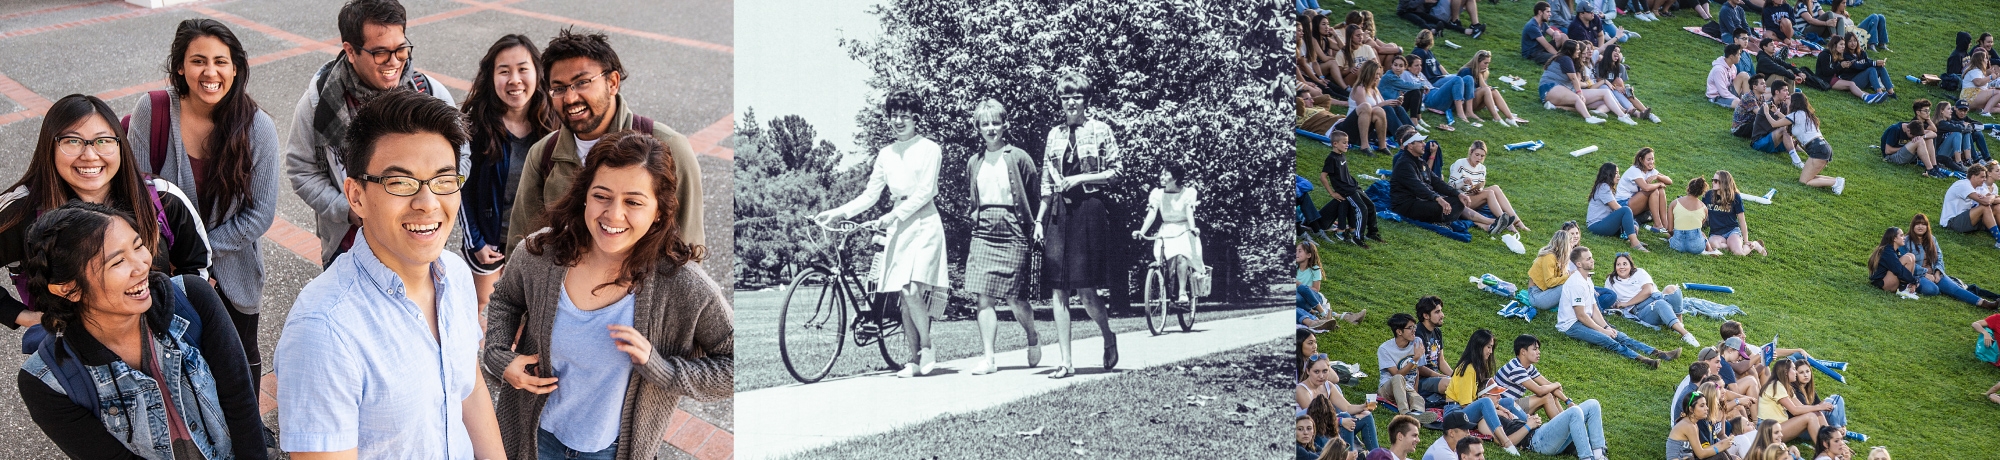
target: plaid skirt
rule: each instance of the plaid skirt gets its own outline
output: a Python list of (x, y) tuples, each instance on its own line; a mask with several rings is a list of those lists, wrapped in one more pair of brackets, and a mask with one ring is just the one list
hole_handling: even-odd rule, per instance
[(965, 271), (965, 287), (970, 293), (1001, 299), (1024, 299), (1027, 293), (1027, 283), (1031, 274), (1029, 267), (1031, 250), (1027, 242), (1030, 231), (1012, 206), (984, 206), (976, 213)]

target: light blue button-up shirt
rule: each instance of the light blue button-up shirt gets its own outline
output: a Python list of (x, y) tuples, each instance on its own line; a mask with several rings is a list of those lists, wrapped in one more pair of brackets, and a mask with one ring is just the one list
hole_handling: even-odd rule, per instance
[(477, 381), (477, 352), (482, 333), (478, 319), (476, 294), (468, 266), (458, 257), (444, 256), (431, 265), (432, 280), (436, 283), (438, 339), (433, 340), (428, 323), (407, 295), (402, 281), (373, 254), (362, 237), (356, 238), (352, 249), (302, 289), (291, 310), (276, 350), (277, 397), (283, 450), (290, 452), (332, 452), (358, 448), (359, 458), (470, 459), (475, 455), (462, 416), (462, 403), (472, 392)]

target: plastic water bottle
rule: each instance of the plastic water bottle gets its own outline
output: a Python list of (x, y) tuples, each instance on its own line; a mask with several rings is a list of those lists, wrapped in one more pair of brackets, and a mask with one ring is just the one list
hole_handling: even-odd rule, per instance
[(1388, 169), (1378, 169), (1374, 171), (1378, 175), (1386, 177), (1394, 175), (1392, 171)]
[(1543, 144), (1538, 140), (1536, 141), (1531, 141), (1519, 142), (1505, 145), (1506, 150), (1511, 150), (1530, 149), (1531, 151), (1537, 149)]

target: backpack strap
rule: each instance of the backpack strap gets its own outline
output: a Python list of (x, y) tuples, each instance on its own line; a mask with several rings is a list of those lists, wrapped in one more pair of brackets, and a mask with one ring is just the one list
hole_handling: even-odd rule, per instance
[(156, 212), (155, 218), (159, 225), (160, 232), (163, 237), (167, 247), (171, 248), (174, 244), (175, 237), (168, 219), (164, 211), (164, 207), (160, 197), (160, 193), (152, 182), (158, 176), (144, 175), (141, 179), (144, 184)]
[[(544, 143), (538, 165), (539, 176), (545, 183), (553, 166), (553, 154), (557, 140), (553, 135), (548, 142)], [(655, 135), (655, 122), (646, 116), (634, 115), (633, 129), (649, 136)]]
[(176, 275), (169, 276), (172, 292), (173, 314), (189, 323), (180, 339), (193, 350), (199, 350), (202, 342), (202, 333), (204, 329), (203, 320), (192, 304), (186, 292), (184, 277), (194, 275)]
[(156, 90), (148, 93), (151, 100), (151, 119), (149, 153), (152, 170), (156, 175), (161, 173), (168, 154), (168, 144), (171, 138), (169, 131), (172, 130), (170, 120), (170, 94), (164, 90)]
[(645, 116), (635, 115), (633, 128), (637, 131), (650, 136), (654, 134), (654, 130), (655, 128), (653, 120)]
[(418, 72), (412, 75), (412, 81), (414, 89), (424, 94), (435, 96), (433, 92), (433, 88), (428, 77), (422, 73)]
[(60, 388), (55, 389), (66, 394), (71, 402), (86, 409), (94, 418), (98, 413), (98, 397), (96, 383), (78, 357), (74, 349), (70, 347), (61, 335), (52, 335), (37, 348), (35, 354), (47, 367)]

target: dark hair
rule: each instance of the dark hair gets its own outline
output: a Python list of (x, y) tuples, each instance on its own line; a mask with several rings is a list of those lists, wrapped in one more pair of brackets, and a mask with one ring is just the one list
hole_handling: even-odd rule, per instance
[(1722, 323), (1719, 327), (1719, 334), (1723, 341), (1733, 337), (1738, 337), (1743, 335), (1743, 331), (1741, 323), (1733, 320), (1729, 320)]
[[(1885, 230), (1878, 245), (1871, 254), (1868, 263), (1868, 267), (1871, 271), (1876, 269), (1881, 263), (1885, 263), (1882, 258), (1885, 252), (1891, 252), (1897, 250), (1894, 239), (1902, 233), (1901, 229), (1897, 227), (1891, 226)], [(1891, 260), (1886, 263), (1899, 263)], [(1892, 253), (1890, 257), (1895, 257)]]
[(699, 203), (679, 203), (678, 198), (681, 185), (678, 179), (678, 166), (667, 152), (667, 147), (653, 136), (628, 130), (612, 133), (601, 139), (586, 156), (587, 160), (567, 192), (542, 212), (541, 219), (549, 223), (548, 231), (528, 240), (527, 250), (534, 255), (551, 257), (556, 265), (574, 267), (592, 248), (594, 227), (584, 214), (592, 183), (599, 172), (606, 168), (640, 167), (652, 177), (654, 198), (659, 216), (632, 249), (620, 268), (618, 277), (593, 289), (611, 286), (632, 286), (644, 283), (653, 272), (671, 276), (685, 263), (704, 259), (704, 248), (682, 241), (681, 224), (676, 217), (681, 206), (699, 206)]
[(1388, 425), (1388, 430), (1393, 437), (1400, 434), (1417, 434), (1421, 424), (1415, 417), (1406, 414), (1395, 416)]
[[(1910, 225), (1910, 238), (1924, 253), (1927, 262), (1934, 264), (1940, 260), (1933, 233), (1935, 225), (1931, 223), (1926, 214), (1918, 213), (1913, 216)], [(1926, 227), (1922, 234), (1916, 233), (1916, 227), (1920, 224)]]
[(883, 105), (884, 115), (897, 113), (914, 114), (919, 113), (921, 106), (921, 100), (909, 91), (901, 90), (891, 91), (885, 98)]
[(1597, 55), (1603, 58), (1596, 61), (1596, 69), (1598, 77), (1602, 78), (1608, 81), (1624, 77), (1621, 67), (1623, 67), (1623, 61), (1614, 57), (1614, 52), (1618, 52), (1621, 48), (1617, 43), (1613, 42), (1603, 47)]
[(1588, 193), (1588, 197), (1594, 198), (1597, 192), (1600, 187), (1610, 187), (1612, 192), (1616, 192), (1616, 181), (1618, 177), (1618, 170), (1616, 164), (1609, 162), (1605, 162), (1601, 164)]
[(1514, 339), (1513, 346), (1514, 352), (1518, 355), (1524, 350), (1530, 347), (1535, 347), (1540, 345), (1540, 341), (1536, 336), (1529, 334), (1521, 334)]
[(1178, 162), (1169, 161), (1162, 164), (1162, 171), (1174, 177), (1175, 181), (1179, 183), (1182, 187), (1187, 187), (1188, 178), (1185, 166)]
[(1816, 115), (1816, 113), (1805, 94), (1801, 92), (1794, 92), (1791, 96), (1792, 107), (1789, 108), (1795, 112), (1803, 111), (1812, 122), (1816, 126), (1820, 125), (1820, 121)]
[(1731, 32), (1731, 36), (1734, 37), (1739, 36), (1748, 37), (1748, 32), (1745, 28), (1741, 27), (1737, 27)]
[(1655, 153), (1654, 149), (1650, 147), (1643, 147), (1635, 153), (1632, 166), (1640, 166), (1644, 157)]
[(1532, 14), (1534, 15), (1538, 15), (1550, 9), (1551, 5), (1546, 1), (1538, 1), (1535, 5), (1534, 3)]
[(550, 76), (546, 70), (553, 68), (554, 63), (573, 58), (586, 58), (597, 62), (605, 71), (618, 73), (617, 81), (622, 81), (628, 74), (623, 68), (618, 55), (608, 42), (608, 37), (601, 33), (575, 33), (572, 27), (564, 27), (555, 38), (551, 38), (541, 56), (541, 69), (545, 70), (540, 80), (546, 89)]
[[(1772, 38), (1767, 37), (1762, 39), (1758, 42), (1759, 50), (1764, 49), (1770, 47), (1768, 46), (1776, 40)], [(1773, 59), (1782, 60), (1782, 58), (1778, 57), (1773, 57)]]
[(375, 24), (383, 26), (407, 26), (405, 8), (396, 0), (351, 0), (340, 9), (337, 22), (341, 41), (350, 45), (357, 51), (363, 49), (365, 40), (363, 29), (365, 24)]
[(1442, 308), (1442, 300), (1434, 295), (1428, 295), (1419, 299), (1415, 305), (1415, 313), (1419, 317), (1425, 316)]
[(1686, 187), (1687, 196), (1692, 197), (1699, 197), (1702, 193), (1706, 191), (1707, 183), (1705, 178), (1698, 177), (1690, 180)]
[(1330, 395), (1316, 395), (1308, 403), (1306, 408), (1307, 416), (1314, 421), (1314, 436), (1319, 437), (1338, 438), (1338, 424), (1340, 411), (1332, 404)]
[(1726, 46), (1725, 46), (1725, 50), (1724, 56), (1735, 55), (1739, 54), (1743, 48), (1737, 44), (1732, 43)]
[[(0, 223), (0, 233), (29, 223), (39, 211), (56, 209), (77, 197), (69, 184), (60, 175), (55, 162), (57, 134), (94, 116), (101, 118), (120, 139), (118, 165), (109, 184), (108, 204), (113, 208), (132, 211), (134, 215), (154, 216), (158, 212), (137, 168), (138, 163), (133, 153), (117, 114), (103, 101), (95, 96), (72, 94), (55, 101), (47, 110), (28, 166), (22, 177), (7, 190), (25, 187), (28, 194), (15, 203), (24, 206)], [(160, 227), (157, 219), (142, 219), (134, 226), (151, 249), (157, 248)]]
[[(49, 331), (64, 332), (70, 325), (82, 326), (86, 307), (81, 301), (75, 301), (49, 292), (48, 285), (74, 282), (75, 292), (86, 293), (79, 299), (87, 299), (92, 285), (86, 274), (99, 263), (99, 256), (103, 251), (105, 234), (113, 217), (121, 219), (136, 229), (138, 221), (132, 214), (104, 205), (76, 200), (40, 216), (30, 227), (25, 238), (26, 257), (21, 261), (20, 272), (27, 279), (28, 291), (22, 295), (31, 295), (35, 305), (44, 312), (42, 323)], [(148, 258), (142, 262), (150, 264), (152, 260)]]
[(525, 139), (538, 139), (553, 131), (559, 122), (544, 86), (546, 68), (541, 63), (541, 53), (530, 38), (519, 34), (509, 34), (496, 41), (479, 62), (477, 74), (461, 108), (465, 117), (473, 154), (479, 157), (496, 157), (501, 154), (508, 134), (502, 121), (508, 108), (499, 98), (499, 92), (494, 89), (495, 84), (493, 75), (499, 53), (518, 47), (524, 48), (529, 55), (531, 63), (537, 67), (536, 86), (525, 108), (529, 131)]
[(1414, 319), (1409, 313), (1396, 313), (1387, 320), (1387, 325), (1392, 329), (1392, 333), (1399, 331), (1410, 326)]
[(1489, 330), (1481, 328), (1475, 331), (1467, 340), (1466, 346), (1455, 366), (1462, 368), (1469, 366), (1475, 370), (1476, 381), (1483, 382), (1492, 376), (1493, 363), (1492, 356), (1484, 354), (1485, 348), (1492, 345), (1494, 338), (1493, 333)]
[(1704, 361), (1697, 360), (1690, 364), (1688, 370), (1688, 376), (1691, 383), (1697, 384), (1709, 375), (1710, 371), (1708, 363)]
[(179, 25), (171, 45), (167, 73), (174, 92), (181, 99), (190, 98), (192, 94), (185, 75), (180, 75), (184, 67), (186, 53), (192, 41), (202, 37), (212, 37), (226, 45), (235, 75), (230, 88), (217, 103), (210, 115), (214, 128), (208, 137), (205, 147), (213, 166), (194, 179), (200, 187), (197, 199), (202, 214), (208, 222), (219, 222), (232, 207), (248, 201), (254, 158), (250, 137), (259, 109), (256, 103), (247, 92), (251, 67), (245, 48), (231, 30), (219, 21), (204, 18), (183, 20)]
[(383, 92), (360, 107), (349, 124), (345, 141), (350, 147), (344, 157), (347, 177), (357, 179), (368, 172), (368, 166), (375, 153), (375, 144), (380, 138), (389, 134), (413, 134), (425, 132), (441, 135), (449, 142), (454, 152), (467, 143), (467, 135), (462, 127), (460, 111), (437, 98), (411, 90), (399, 88)]
[(1815, 452), (1825, 453), (1832, 447), (1834, 442), (1843, 438), (1839, 433), (1842, 427), (1828, 425), (1820, 427), (1813, 440), (1814, 448)]
[(1453, 447), (1453, 452), (1463, 454), (1473, 446), (1478, 446), (1483, 445), (1483, 440), (1475, 436), (1465, 436), (1458, 440)]

